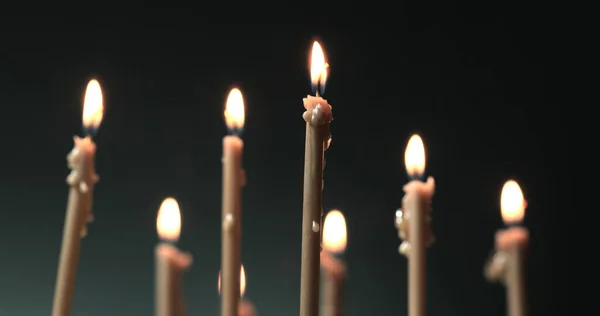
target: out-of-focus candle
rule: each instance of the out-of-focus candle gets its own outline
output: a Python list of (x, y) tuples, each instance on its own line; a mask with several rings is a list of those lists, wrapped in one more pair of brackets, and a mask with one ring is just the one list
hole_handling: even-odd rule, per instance
[(524, 255), (523, 253), (528, 243), (529, 237), (529, 232), (525, 227), (521, 226), (524, 216), (526, 206), (526, 202), (520, 187), (517, 182), (513, 180), (508, 180), (503, 187), (501, 195), (501, 212), (504, 223), (510, 227), (500, 230), (496, 233), (495, 244), (496, 252), (486, 266), (485, 273), (487, 278), (491, 281), (501, 280), (507, 286), (507, 314), (510, 316), (526, 316), (526, 299), (524, 282), (525, 274), (523, 264)]
[(323, 291), (322, 304), (322, 316), (339, 316), (343, 315), (343, 285), (346, 274), (346, 267), (344, 263), (338, 256), (345, 251), (347, 243), (347, 234), (345, 216), (338, 210), (332, 210), (326, 215), (323, 226), (323, 251), (321, 253), (321, 266), (324, 272), (322, 276)]
[(239, 89), (235, 88), (230, 91), (226, 104), (225, 119), (230, 135), (223, 137), (223, 147), (222, 200), (222, 251), (221, 266), (223, 277), (221, 301), (221, 310), (222, 316), (237, 316), (239, 297), (240, 268), (241, 246), (241, 190), (246, 181), (242, 165), (243, 140), (239, 136), (245, 124), (245, 113), (243, 95)]
[[(241, 298), (238, 305), (238, 316), (256, 316), (256, 310), (254, 306), (250, 300), (244, 298), (246, 290), (246, 275), (245, 270), (243, 265), (241, 265), (240, 274), (240, 296)], [(220, 294), (221, 292), (221, 272), (219, 272), (218, 281), (218, 288)]]
[(430, 225), (431, 201), (435, 188), (435, 183), (433, 177), (428, 177), (427, 182), (420, 181), (425, 169), (425, 151), (422, 139), (419, 135), (413, 135), (408, 142), (405, 153), (405, 163), (407, 172), (413, 180), (403, 187), (405, 194), (402, 200), (402, 209), (396, 213), (396, 225), (398, 229), (400, 238), (404, 240), (398, 251), (408, 257), (408, 267), (409, 273), (408, 282), (409, 289), (408, 293), (409, 299), (409, 316), (426, 316), (426, 248), (432, 244), (434, 240)]
[(103, 99), (101, 86), (97, 80), (92, 80), (87, 84), (83, 108), (83, 127), (86, 134), (84, 138), (74, 136), (74, 147), (67, 157), (67, 161), (71, 172), (67, 178), (67, 182), (70, 187), (68, 200), (58, 269), (54, 295), (52, 316), (69, 316), (71, 312), (77, 266), (78, 266), (81, 240), (87, 233), (86, 222), (93, 221), (92, 206), (93, 188), (98, 179), (95, 171), (94, 164), (96, 145), (91, 138), (100, 125), (103, 117)]
[(181, 218), (179, 206), (176, 200), (172, 198), (167, 198), (162, 203), (159, 210), (157, 218), (157, 231), (161, 241), (157, 246), (155, 250), (156, 262), (155, 278), (156, 286), (155, 291), (156, 316), (177, 316), (186, 314), (181, 281), (181, 275), (183, 271), (189, 269), (192, 263), (192, 258), (190, 254), (181, 252), (174, 244), (179, 238), (181, 227)]
[(326, 81), (328, 65), (325, 60), (325, 56), (321, 46), (318, 42), (314, 42), (311, 57), (311, 80), (317, 96), (308, 96), (303, 99), (305, 110), (303, 117), (306, 122), (305, 154), (303, 200), (301, 283), (300, 316), (317, 316), (319, 311), (319, 278), (320, 244), (322, 213), (323, 172), (325, 165), (324, 152), (329, 146), (331, 140), (330, 136), (329, 125), (332, 119), (332, 108), (325, 99), (318, 95), (323, 92)]

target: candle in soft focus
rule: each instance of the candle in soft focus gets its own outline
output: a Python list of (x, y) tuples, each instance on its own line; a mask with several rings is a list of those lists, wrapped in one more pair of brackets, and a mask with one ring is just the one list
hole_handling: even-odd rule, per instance
[[(240, 296), (243, 297), (245, 293), (246, 289), (246, 279), (244, 266), (242, 264), (240, 274)], [(219, 270), (218, 279), (218, 292), (221, 293), (221, 273)]]
[(422, 176), (424, 172), (425, 168), (425, 151), (422, 139), (419, 135), (415, 134), (410, 138), (405, 151), (405, 164), (408, 175), (414, 178), (418, 178)]
[(241, 92), (238, 88), (233, 88), (230, 92), (227, 99), (224, 114), (227, 127), (231, 130), (236, 130), (243, 129), (245, 122), (245, 109), (243, 96)]
[(502, 218), (505, 224), (514, 224), (519, 223), (523, 220), (526, 204), (523, 194), (519, 185), (515, 180), (509, 180), (504, 184), (501, 195), (501, 210)]
[(157, 220), (157, 231), (159, 236), (161, 240), (173, 241), (177, 241), (179, 237), (181, 228), (181, 218), (179, 206), (177, 201), (173, 198), (168, 197), (164, 200), (161, 205), (158, 213)]
[(83, 104), (83, 108), (82, 123), (85, 128), (97, 129), (100, 125), (103, 118), (103, 96), (101, 87), (99, 83), (95, 78), (89, 81), (87, 86)]
[(347, 243), (347, 236), (346, 223), (344, 215), (338, 210), (331, 210), (327, 215), (324, 221), (323, 228), (323, 246), (325, 250), (334, 253), (341, 253), (345, 251)]

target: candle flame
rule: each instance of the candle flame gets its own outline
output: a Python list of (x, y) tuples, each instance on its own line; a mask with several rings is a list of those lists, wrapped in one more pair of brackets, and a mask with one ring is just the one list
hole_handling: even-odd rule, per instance
[(331, 210), (327, 215), (324, 221), (323, 228), (323, 245), (324, 249), (330, 252), (335, 253), (340, 253), (345, 251), (347, 243), (347, 234), (346, 223), (344, 215), (338, 210)]
[(523, 221), (526, 204), (522, 191), (518, 183), (513, 180), (508, 180), (504, 185), (501, 194), (501, 213), (503, 220), (506, 224), (514, 224)]
[(244, 101), (242, 93), (238, 88), (233, 88), (230, 92), (227, 99), (226, 104), (225, 110), (224, 114), (227, 127), (231, 130), (239, 130), (243, 129), (245, 121), (245, 112)]
[(83, 126), (87, 129), (97, 129), (100, 125), (103, 118), (103, 98), (102, 91), (101, 87), (99, 83), (96, 79), (91, 79), (87, 86), (84, 99), (82, 120), (83, 122)]
[(410, 139), (406, 147), (405, 154), (405, 164), (407, 172), (412, 178), (417, 178), (423, 175), (425, 168), (425, 151), (422, 139), (418, 134), (414, 134)]
[(317, 93), (323, 94), (327, 78), (327, 71), (329, 66), (325, 58), (324, 52), (320, 44), (316, 40), (313, 44), (310, 62), (310, 72), (313, 89), (316, 89)]
[[(240, 296), (242, 296), (245, 294), (246, 288), (246, 279), (245, 270), (243, 265), (241, 265), (240, 278)], [(219, 271), (218, 278), (218, 292), (221, 293), (221, 271)]]
[(158, 212), (157, 221), (157, 230), (159, 237), (163, 240), (173, 241), (177, 241), (179, 237), (181, 228), (181, 218), (179, 206), (177, 201), (173, 198), (170, 197), (165, 199), (162, 203)]

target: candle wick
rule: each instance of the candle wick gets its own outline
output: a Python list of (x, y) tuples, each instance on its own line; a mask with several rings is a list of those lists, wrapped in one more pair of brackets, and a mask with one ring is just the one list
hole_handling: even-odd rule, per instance
[(83, 136), (92, 138), (97, 135), (96, 134), (99, 128), (91, 126), (86, 126), (84, 125), (82, 129), (83, 129)]
[(243, 128), (241, 127), (230, 127), (232, 128), (228, 128), (229, 135), (232, 136), (236, 136), (241, 138), (242, 132), (243, 132)]

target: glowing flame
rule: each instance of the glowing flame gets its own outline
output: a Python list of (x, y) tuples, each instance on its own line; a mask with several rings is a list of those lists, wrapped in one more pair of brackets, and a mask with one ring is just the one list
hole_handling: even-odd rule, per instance
[[(316, 40), (313, 45), (310, 63), (310, 68), (311, 80), (313, 87), (321, 87), (321, 90), (323, 90), (326, 82), (327, 76), (327, 71), (328, 65), (325, 59), (325, 55), (321, 46)], [(323, 91), (319, 91), (322, 93)]]
[(158, 213), (157, 220), (157, 231), (160, 238), (164, 240), (174, 241), (178, 240), (180, 234), (181, 226), (181, 218), (179, 206), (177, 201), (173, 198), (169, 197), (164, 200), (161, 205)]
[(87, 86), (85, 95), (84, 100), (82, 122), (83, 120), (83, 126), (87, 128), (93, 128), (95, 129), (99, 127), (103, 118), (103, 98), (101, 86), (97, 80), (91, 79)]
[(415, 134), (410, 139), (407, 145), (405, 153), (405, 164), (407, 172), (412, 178), (417, 178), (423, 175), (425, 168), (425, 151), (422, 139), (419, 135)]
[[(245, 294), (246, 286), (246, 281), (245, 270), (243, 265), (241, 265), (240, 278), (240, 296), (242, 296)], [(219, 271), (218, 278), (218, 292), (221, 293), (221, 271)]]
[(324, 221), (323, 228), (323, 243), (324, 249), (330, 252), (335, 253), (339, 253), (344, 252), (347, 244), (347, 236), (346, 223), (344, 215), (338, 210), (331, 210), (327, 215)]
[(241, 92), (238, 88), (233, 88), (230, 92), (226, 102), (225, 113), (224, 111), (226, 124), (229, 129), (241, 129), (244, 127), (245, 119), (245, 114), (244, 101), (243, 96)]
[(501, 195), (501, 212), (503, 220), (506, 224), (520, 223), (523, 219), (526, 205), (523, 194), (519, 185), (515, 180), (509, 180), (504, 184)]

